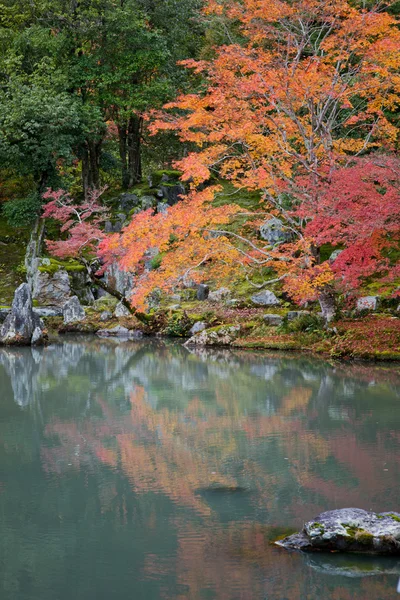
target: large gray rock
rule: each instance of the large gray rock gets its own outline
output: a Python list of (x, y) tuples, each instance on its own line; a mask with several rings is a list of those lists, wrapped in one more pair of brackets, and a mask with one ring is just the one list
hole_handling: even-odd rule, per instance
[(79, 322), (84, 320), (86, 316), (85, 310), (81, 305), (77, 296), (74, 296), (66, 302), (63, 308), (63, 314), (64, 324), (69, 324)]
[(292, 237), (292, 233), (286, 228), (284, 226), (281, 220), (275, 217), (273, 217), (261, 225), (259, 230), (261, 238), (269, 243), (269, 244), (274, 245), (280, 243), (288, 242)]
[(276, 306), (280, 304), (280, 300), (277, 298), (273, 292), (268, 290), (264, 290), (252, 296), (251, 299), (254, 304), (261, 306)]
[(378, 308), (380, 299), (379, 296), (365, 296), (367, 297), (362, 297), (357, 300), (357, 304), (356, 307), (358, 311), (367, 310), (373, 311), (377, 309)]
[(34, 313), (32, 306), (32, 296), (30, 286), (26, 283), (19, 285), (16, 291), (10, 313), (7, 316), (0, 330), (0, 342), (6, 345), (36, 345), (44, 342), (44, 326), (39, 316)]
[(285, 548), (306, 551), (325, 551), (354, 552), (372, 554), (385, 554), (400, 555), (400, 514), (395, 512), (391, 513), (376, 513), (354, 508), (347, 508), (322, 513), (313, 520), (306, 523), (302, 531), (276, 543)]
[(53, 273), (45, 271), (43, 272), (39, 270), (39, 266), (46, 266), (45, 260), (50, 263), (49, 259), (42, 259), (33, 277), (33, 299), (37, 300), (41, 306), (63, 306), (67, 300), (71, 297), (71, 290), (70, 279), (67, 271), (63, 269), (59, 269)]

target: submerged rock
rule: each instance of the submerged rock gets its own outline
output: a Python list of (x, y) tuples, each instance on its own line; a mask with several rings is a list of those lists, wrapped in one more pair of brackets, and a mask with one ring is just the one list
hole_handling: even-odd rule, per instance
[(30, 286), (26, 283), (19, 285), (16, 291), (11, 309), (2, 326), (0, 332), (0, 342), (6, 345), (36, 345), (44, 342), (44, 326), (42, 321), (38, 315), (33, 311), (32, 304), (32, 296)]
[(119, 338), (136, 339), (140, 339), (143, 337), (143, 333), (139, 330), (130, 330), (121, 326), (117, 326), (111, 329), (103, 329), (98, 331), (97, 334), (100, 337), (106, 337), (104, 338), (110, 337)]
[(308, 552), (319, 551), (353, 552), (371, 554), (400, 555), (400, 514), (395, 512), (387, 513), (376, 513), (354, 508), (347, 508), (322, 513), (314, 520), (307, 522), (302, 531), (276, 543), (284, 548), (300, 550)]

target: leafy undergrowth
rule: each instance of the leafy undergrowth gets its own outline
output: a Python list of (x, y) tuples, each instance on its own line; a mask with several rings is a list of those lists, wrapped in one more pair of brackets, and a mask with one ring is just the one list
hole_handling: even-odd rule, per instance
[(334, 324), (334, 330), (308, 333), (304, 332), (282, 333), (277, 329), (275, 333), (263, 331), (258, 332), (254, 329), (247, 335), (245, 330), (244, 335), (235, 342), (235, 346), (246, 348), (256, 348), (290, 350), (303, 350), (326, 355), (336, 358), (351, 358), (381, 360), (400, 360), (400, 319), (395, 317), (372, 315), (363, 319), (357, 320), (341, 320)]
[(338, 334), (330, 340), (331, 345), (330, 352), (331, 356), (343, 357), (347, 356), (361, 358), (371, 358), (383, 360), (400, 360), (400, 319), (395, 317), (382, 316), (378, 315), (373, 315), (359, 320), (345, 320), (339, 321), (336, 325)]

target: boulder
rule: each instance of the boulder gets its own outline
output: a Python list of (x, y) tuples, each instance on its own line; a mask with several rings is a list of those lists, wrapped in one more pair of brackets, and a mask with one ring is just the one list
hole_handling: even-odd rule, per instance
[(208, 297), (208, 301), (213, 302), (220, 302), (225, 299), (229, 297), (231, 293), (229, 289), (224, 287), (222, 287), (217, 290), (212, 292), (209, 292)]
[[(40, 305), (45, 306), (58, 306), (62, 307), (71, 296), (71, 288), (69, 275), (65, 269), (58, 269), (53, 273), (45, 271), (40, 271), (38, 268), (33, 278), (33, 299), (37, 300)], [(41, 264), (47, 266), (43, 262), (49, 259), (42, 259)]]
[(17, 289), (15, 293), (11, 309), (2, 326), (0, 332), (0, 342), (7, 345), (36, 345), (44, 342), (44, 326), (39, 316), (34, 313), (32, 306), (32, 296), (30, 287), (27, 283), (23, 283)]
[(281, 325), (283, 321), (283, 317), (277, 314), (263, 314), (263, 319), (266, 323), (267, 324), (271, 326), (279, 326)]
[(99, 337), (108, 338), (108, 337), (115, 338), (138, 339), (140, 339), (143, 337), (143, 333), (139, 330), (130, 330), (121, 326), (117, 326), (111, 329), (106, 329), (100, 330), (96, 333)]
[(67, 301), (63, 307), (63, 314), (64, 324), (76, 323), (84, 320), (86, 316), (85, 310), (81, 305), (77, 296), (73, 296), (72, 298)]
[(292, 233), (285, 227), (280, 219), (273, 217), (260, 226), (259, 230), (261, 238), (269, 243), (269, 244), (274, 245), (280, 243), (288, 242), (292, 237)]
[(130, 317), (131, 313), (125, 305), (121, 302), (119, 302), (116, 307), (114, 312), (114, 316), (118, 318), (126, 317)]
[(209, 286), (208, 286), (204, 284), (199, 284), (197, 290), (197, 295), (196, 293), (197, 300), (202, 301), (207, 300), (207, 299), (209, 295)]
[(193, 345), (198, 346), (229, 346), (235, 341), (239, 334), (241, 329), (239, 325), (224, 325), (217, 327), (201, 331), (190, 338), (185, 344), (185, 346), (189, 346)]
[(205, 330), (207, 326), (207, 325), (205, 322), (201, 321), (197, 322), (196, 322), (190, 330), (189, 332), (190, 336), (193, 336)]
[(275, 306), (280, 304), (280, 301), (271, 290), (265, 290), (255, 294), (251, 298), (252, 302), (257, 305), (262, 306)]
[(359, 311), (368, 310), (373, 311), (378, 309), (380, 299), (379, 296), (366, 296), (358, 299), (357, 302), (356, 309)]
[(350, 552), (373, 554), (400, 555), (400, 514), (395, 512), (376, 513), (354, 508), (347, 508), (322, 513), (313, 520), (306, 523), (301, 532), (290, 536), (276, 543), (285, 548), (305, 551)]

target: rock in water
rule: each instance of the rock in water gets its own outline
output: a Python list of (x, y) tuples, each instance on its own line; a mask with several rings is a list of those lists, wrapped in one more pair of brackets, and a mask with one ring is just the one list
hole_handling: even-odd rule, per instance
[(44, 326), (39, 316), (34, 313), (32, 306), (32, 296), (30, 286), (26, 283), (19, 285), (15, 293), (13, 303), (10, 312), (6, 318), (0, 332), (0, 342), (7, 345), (36, 345), (44, 342)]
[(117, 326), (111, 329), (103, 329), (98, 331), (97, 334), (99, 337), (106, 338), (124, 338), (137, 340), (143, 338), (143, 333), (139, 330), (130, 330), (121, 326)]
[(81, 305), (77, 296), (74, 296), (64, 304), (63, 308), (63, 312), (64, 324), (79, 322), (84, 320), (86, 315), (85, 311)]
[(301, 532), (290, 536), (276, 543), (285, 548), (306, 551), (331, 551), (364, 553), (369, 554), (400, 555), (400, 514), (395, 512), (376, 513), (354, 508), (348, 508), (321, 513), (315, 520), (307, 522)]

